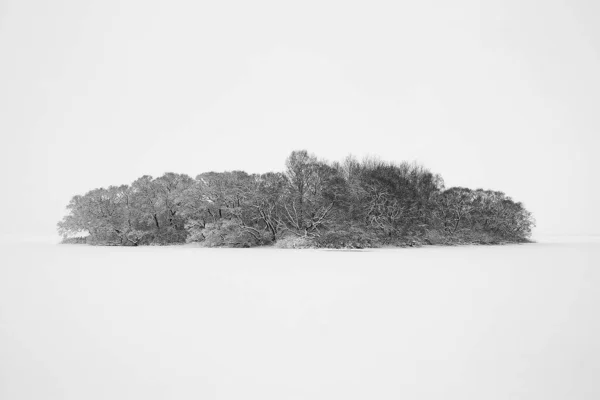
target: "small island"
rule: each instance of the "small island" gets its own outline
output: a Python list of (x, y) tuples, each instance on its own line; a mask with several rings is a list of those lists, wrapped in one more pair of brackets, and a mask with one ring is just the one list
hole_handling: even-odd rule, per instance
[(273, 245), (283, 248), (368, 248), (387, 246), (399, 246), (524, 243), (529, 241), (534, 220), (530, 212), (502, 192), (458, 187), (445, 188), (442, 177), (415, 163), (394, 163), (368, 157), (361, 162), (351, 155), (341, 162), (330, 163), (302, 150), (292, 152), (286, 160), (284, 172), (251, 174), (241, 171), (203, 173), (194, 178), (184, 174), (166, 173), (160, 177), (143, 176), (131, 184), (91, 190), (87, 194), (74, 196), (67, 207), (68, 213), (57, 225), (64, 243), (82, 243), (95, 245), (133, 246), (196, 243), (208, 247), (249, 247)]

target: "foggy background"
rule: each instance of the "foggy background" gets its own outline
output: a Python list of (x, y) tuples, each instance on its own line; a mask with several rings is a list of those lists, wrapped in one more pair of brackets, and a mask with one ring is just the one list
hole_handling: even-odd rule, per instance
[(446, 185), (501, 190), (526, 205), (538, 222), (537, 234), (598, 234), (600, 192), (597, 183), (600, 116), (597, 109), (600, 103), (600, 3), (592, 1), (454, 1), (387, 2), (307, 1), (291, 4), (274, 1), (165, 2), (147, 1), (0, 1), (0, 160), (2, 221), (0, 235), (56, 235), (55, 227), (71, 197), (101, 186), (129, 183), (145, 174), (156, 176), (168, 171), (195, 175), (202, 172), (242, 169), (250, 173), (283, 170), (285, 158), (294, 149), (304, 149), (333, 161), (351, 153), (357, 156), (376, 155), (387, 160), (419, 162), (444, 177)]

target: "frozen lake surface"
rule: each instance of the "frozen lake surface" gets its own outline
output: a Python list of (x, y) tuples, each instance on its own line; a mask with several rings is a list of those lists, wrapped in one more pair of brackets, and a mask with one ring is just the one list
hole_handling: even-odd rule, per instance
[(534, 244), (491, 247), (467, 247), (375, 250), (358, 252), (262, 249), (206, 249), (191, 247), (116, 248), (28, 243), (0, 245), (0, 400), (163, 399), (330, 399), (408, 399), (505, 400), (600, 399), (600, 240), (564, 240), (557, 238)]

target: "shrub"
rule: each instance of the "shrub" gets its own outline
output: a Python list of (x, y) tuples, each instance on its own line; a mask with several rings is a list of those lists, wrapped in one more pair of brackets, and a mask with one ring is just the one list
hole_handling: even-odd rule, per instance
[(425, 235), (424, 241), (428, 244), (431, 245), (443, 245), (448, 244), (448, 239), (446, 234), (442, 231), (441, 231), (433, 229), (432, 230), (428, 230)]
[(468, 240), (470, 243), (477, 244), (488, 245), (495, 244), (499, 244), (503, 241), (499, 239), (492, 234), (488, 233), (484, 231), (470, 231), (468, 235)]
[(185, 228), (188, 233), (186, 240), (187, 243), (199, 242), (203, 242), (205, 239), (203, 232), (206, 226), (195, 220), (191, 220), (185, 224)]
[(465, 245), (476, 244), (487, 245), (508, 243), (501, 236), (493, 233), (481, 230), (462, 229), (452, 233), (438, 230), (430, 230), (426, 232), (425, 240), (427, 244), (436, 245)]
[(63, 244), (86, 244), (88, 236), (82, 236), (78, 237), (73, 237), (69, 238), (64, 236), (60, 243)]
[(208, 247), (254, 247), (269, 244), (271, 241), (270, 236), (266, 232), (243, 226), (232, 220), (222, 220), (215, 223), (208, 223), (202, 232), (204, 237), (203, 244)]
[(173, 227), (167, 227), (166, 229), (162, 229), (154, 233), (154, 236), (152, 240), (152, 244), (157, 245), (182, 244), (186, 242), (187, 232), (184, 230), (177, 229)]
[(295, 249), (300, 249), (313, 248), (318, 247), (313, 239), (303, 236), (288, 235), (277, 240), (275, 244), (276, 248)]
[(380, 247), (381, 243), (374, 233), (363, 230), (359, 228), (352, 227), (345, 230), (334, 230), (326, 232), (315, 239), (316, 245), (322, 248), (334, 248), (338, 249), (343, 248), (358, 249)]
[(91, 245), (108, 246), (114, 246), (122, 244), (122, 240), (120, 236), (112, 229), (108, 228), (99, 228), (87, 237), (86, 243)]

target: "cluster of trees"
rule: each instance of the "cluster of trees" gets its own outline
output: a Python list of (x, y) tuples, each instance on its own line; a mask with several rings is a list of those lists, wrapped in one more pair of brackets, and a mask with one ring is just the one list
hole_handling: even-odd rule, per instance
[(534, 225), (532, 216), (522, 205), (500, 192), (456, 187), (445, 189), (442, 178), (419, 165), (404, 163), (396, 164), (373, 159), (358, 160), (350, 156), (342, 162), (328, 163), (303, 150), (292, 152), (286, 161), (286, 171), (261, 174), (249, 174), (243, 171), (202, 173), (195, 178), (183, 174), (167, 173), (160, 177), (143, 176), (131, 184), (97, 189), (72, 199), (67, 207), (69, 213), (58, 224), (58, 229), (65, 242), (81, 242), (106, 245), (138, 245), (201, 242), (208, 246), (248, 247), (276, 243), (284, 247), (370, 247), (388, 245), (526, 242)]

